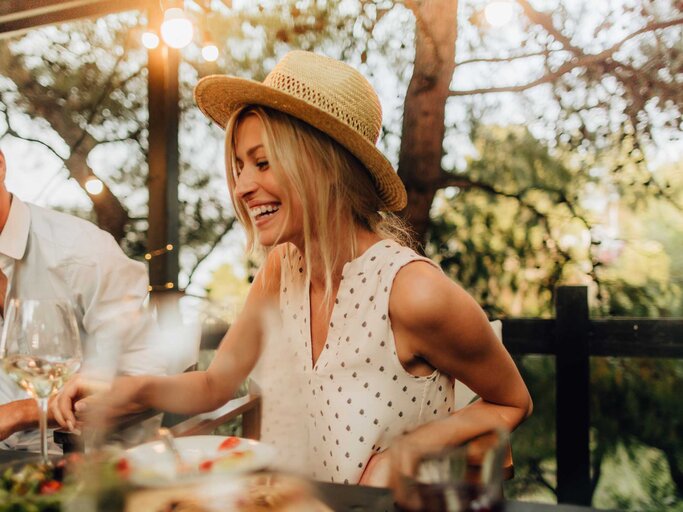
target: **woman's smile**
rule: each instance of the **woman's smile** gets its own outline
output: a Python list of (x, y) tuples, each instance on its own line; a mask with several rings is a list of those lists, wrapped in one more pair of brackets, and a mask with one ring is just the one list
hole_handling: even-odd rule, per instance
[(254, 222), (255, 226), (259, 228), (276, 216), (280, 209), (281, 203), (268, 203), (249, 207), (249, 213)]

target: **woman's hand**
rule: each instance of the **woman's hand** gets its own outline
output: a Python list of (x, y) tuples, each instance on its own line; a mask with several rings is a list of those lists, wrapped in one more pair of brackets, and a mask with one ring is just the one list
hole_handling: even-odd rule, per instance
[(55, 418), (60, 425), (72, 431), (76, 430), (82, 419), (95, 419), (99, 421), (105, 421), (109, 419), (134, 412), (144, 408), (141, 404), (137, 404), (137, 397), (144, 382), (144, 377), (119, 377), (111, 384), (77, 375), (68, 382), (49, 404)]
[(391, 455), (388, 449), (372, 456), (368, 462), (359, 482), (359, 484), (374, 487), (387, 487), (390, 485), (391, 465)]
[(77, 427), (78, 421), (75, 414), (76, 410), (75, 405), (82, 399), (95, 392), (87, 380), (80, 375), (75, 375), (70, 379), (50, 402), (50, 409), (53, 414), (55, 420), (61, 427), (69, 429), (71, 431), (78, 431)]
[(371, 457), (358, 484), (376, 487), (391, 487), (395, 495), (400, 491), (402, 478), (414, 475), (417, 463), (423, 453), (438, 451), (446, 447), (443, 441), (426, 437), (420, 431), (413, 431), (394, 440), (389, 449), (380, 452)]

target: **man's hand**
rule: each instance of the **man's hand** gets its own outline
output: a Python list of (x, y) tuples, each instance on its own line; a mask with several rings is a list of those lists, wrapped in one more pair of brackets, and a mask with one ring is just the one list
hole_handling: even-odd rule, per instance
[(34, 400), (30, 399), (12, 401), (0, 406), (0, 441), (4, 440), (16, 432), (27, 429), (37, 427), (37, 406)]

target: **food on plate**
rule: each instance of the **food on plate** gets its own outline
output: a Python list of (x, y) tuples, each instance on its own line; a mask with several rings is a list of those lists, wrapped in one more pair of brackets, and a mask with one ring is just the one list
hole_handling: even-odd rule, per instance
[(145, 496), (145, 500), (129, 504), (129, 511), (143, 509), (158, 512), (207, 512), (221, 510), (228, 510), (236, 512), (332, 512), (329, 508), (318, 499), (308, 483), (290, 475), (262, 473), (243, 477), (233, 480), (218, 482), (205, 486), (161, 491), (157, 490)]
[(128, 464), (119, 463), (121, 474), (129, 470), (128, 481), (142, 487), (168, 487), (176, 483), (187, 484), (225, 474), (238, 474), (265, 468), (274, 459), (275, 451), (273, 447), (257, 441), (231, 436), (200, 435), (177, 438), (174, 443), (180, 460), (160, 441), (150, 442), (126, 450), (126, 460)]
[(224, 471), (233, 469), (241, 465), (249, 463), (254, 457), (254, 452), (251, 450), (237, 450), (224, 455), (222, 455), (213, 460), (212, 470)]
[(240, 438), (233, 436), (229, 436), (223, 441), (221, 443), (218, 448), (219, 451), (228, 450), (229, 450), (238, 446), (241, 442)]

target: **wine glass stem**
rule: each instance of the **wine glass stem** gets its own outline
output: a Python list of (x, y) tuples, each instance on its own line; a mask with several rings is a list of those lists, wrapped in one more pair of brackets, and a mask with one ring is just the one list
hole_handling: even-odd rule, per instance
[(48, 398), (36, 398), (37, 401), (39, 412), (40, 446), (41, 450), (41, 457), (43, 464), (49, 464), (47, 441), (48, 406)]

